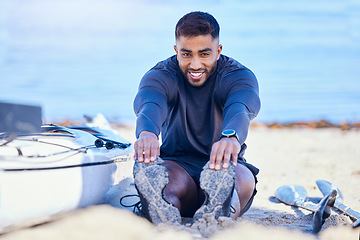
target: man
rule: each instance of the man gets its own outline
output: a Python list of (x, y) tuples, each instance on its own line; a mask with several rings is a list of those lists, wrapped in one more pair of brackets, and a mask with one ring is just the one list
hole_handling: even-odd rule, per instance
[[(212, 15), (202, 12), (191, 12), (180, 19), (175, 28), (176, 43), (174, 47), (175, 55), (159, 63), (143, 76), (134, 103), (134, 109), (137, 116), (135, 151), (134, 180), (140, 196), (144, 215), (154, 223), (181, 223), (181, 217), (193, 217), (197, 221), (206, 214), (214, 214), (215, 218), (230, 215), (230, 204), (234, 209), (233, 218), (240, 216), (249, 209), (256, 191), (255, 187), (258, 169), (245, 161), (243, 156), (246, 148), (245, 142), (250, 122), (257, 114), (260, 108), (257, 80), (253, 73), (235, 60), (221, 54), (222, 47), (219, 43), (219, 25)], [(159, 139), (161, 133), (162, 143), (160, 148)]]

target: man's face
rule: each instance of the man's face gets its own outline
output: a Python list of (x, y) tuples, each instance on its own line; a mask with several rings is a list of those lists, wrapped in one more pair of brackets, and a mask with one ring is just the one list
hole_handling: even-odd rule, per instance
[(203, 85), (207, 79), (216, 68), (217, 60), (219, 59), (222, 47), (219, 43), (219, 38), (213, 39), (209, 33), (208, 35), (203, 35), (188, 37), (180, 36), (176, 41), (176, 45), (174, 46), (181, 71), (192, 86), (198, 87)]

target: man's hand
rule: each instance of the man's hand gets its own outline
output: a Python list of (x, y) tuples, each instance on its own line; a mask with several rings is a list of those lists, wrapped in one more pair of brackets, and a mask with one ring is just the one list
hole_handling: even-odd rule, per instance
[(230, 163), (230, 158), (232, 158), (232, 162), (235, 167), (237, 163), (237, 161), (238, 155), (241, 149), (240, 143), (238, 141), (236, 137), (232, 137), (228, 138), (224, 137), (218, 141), (213, 144), (210, 156), (210, 169), (220, 170), (221, 168), (221, 163), (223, 167), (224, 168), (228, 168)]
[(159, 142), (158, 137), (154, 133), (146, 131), (142, 131), (139, 136), (139, 138), (135, 141), (134, 146), (135, 153), (134, 155), (134, 159), (138, 159), (139, 162), (143, 162), (148, 163), (151, 161), (155, 161), (156, 157), (160, 155)]

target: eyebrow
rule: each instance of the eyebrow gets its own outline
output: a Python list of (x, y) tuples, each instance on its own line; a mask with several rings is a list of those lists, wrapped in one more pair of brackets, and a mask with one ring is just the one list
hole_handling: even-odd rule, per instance
[[(208, 51), (212, 52), (212, 49), (210, 48), (206, 48), (198, 51), (199, 53), (208, 52)], [(193, 51), (183, 48), (179, 50), (182, 52), (186, 52), (190, 53)]]

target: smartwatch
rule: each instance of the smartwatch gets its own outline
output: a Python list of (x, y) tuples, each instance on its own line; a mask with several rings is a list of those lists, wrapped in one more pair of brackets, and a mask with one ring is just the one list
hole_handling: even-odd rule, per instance
[(236, 137), (239, 142), (239, 140), (238, 136), (235, 130), (231, 129), (225, 129), (227, 130), (223, 130), (221, 134), (221, 137), (225, 137), (229, 138), (232, 137)]

